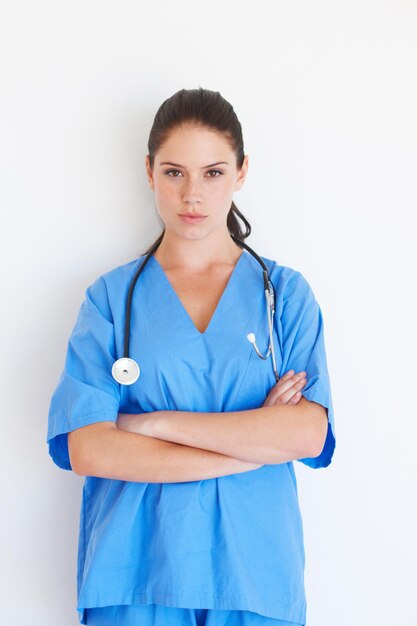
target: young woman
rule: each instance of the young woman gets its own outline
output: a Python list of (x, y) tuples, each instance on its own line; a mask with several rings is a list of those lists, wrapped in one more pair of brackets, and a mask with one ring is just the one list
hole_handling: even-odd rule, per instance
[(145, 167), (163, 229), (161, 236), (142, 255), (98, 277), (88, 288), (68, 344), (65, 365), (50, 403), (47, 440), (52, 458), (58, 466), (84, 476), (78, 556), (78, 608), (80, 624), (140, 626), (292, 626), (306, 624), (303, 529), (293, 463), (296, 459), (315, 469), (330, 465), (335, 445), (333, 408), (327, 367), (321, 310), (307, 281), (299, 271), (258, 255), (244, 241), (252, 229), (233, 201), (233, 193), (242, 187), (248, 170), (240, 124), (232, 107), (219, 93), (200, 88), (179, 91), (160, 105), (150, 133)]

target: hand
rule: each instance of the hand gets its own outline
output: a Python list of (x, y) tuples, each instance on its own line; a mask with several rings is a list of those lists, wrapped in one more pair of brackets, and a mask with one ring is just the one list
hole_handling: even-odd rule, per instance
[(290, 370), (283, 375), (270, 391), (263, 405), (261, 406), (287, 405), (296, 405), (302, 397), (301, 389), (306, 385), (306, 372), (302, 371), (297, 374), (294, 373), (294, 370)]
[(119, 429), (125, 431), (143, 435), (152, 436), (152, 432), (151, 427), (153, 423), (153, 419), (154, 413), (152, 412), (135, 414), (118, 413), (118, 416), (116, 424)]

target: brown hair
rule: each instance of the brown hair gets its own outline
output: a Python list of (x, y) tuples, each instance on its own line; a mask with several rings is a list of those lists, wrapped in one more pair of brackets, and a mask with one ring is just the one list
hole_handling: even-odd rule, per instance
[[(184, 123), (191, 123), (198, 126), (205, 127), (223, 134), (236, 155), (237, 167), (241, 168), (244, 161), (244, 148), (241, 125), (231, 104), (221, 96), (220, 92), (206, 89), (201, 87), (197, 89), (179, 90), (161, 104), (155, 116), (148, 140), (149, 164), (153, 169), (155, 153), (167, 139), (171, 130)], [(232, 200), (231, 206), (227, 218), (227, 226), (231, 235), (241, 240), (247, 238), (251, 232), (251, 226)], [(162, 240), (165, 229), (158, 238), (143, 254), (148, 254), (152, 247)], [(244, 231), (238, 221), (238, 217), (242, 220), (245, 226)]]

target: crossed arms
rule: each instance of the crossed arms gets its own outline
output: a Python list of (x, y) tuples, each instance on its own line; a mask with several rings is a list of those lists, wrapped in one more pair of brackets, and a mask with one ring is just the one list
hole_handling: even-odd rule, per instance
[(327, 429), (327, 411), (322, 405), (309, 401), (303, 397), (296, 406), (280, 405), (233, 412), (212, 412), (162, 411), (140, 414), (119, 414), (117, 424), (120, 429), (180, 444), (204, 449), (220, 453), (253, 463), (279, 463), (302, 457), (313, 457), (319, 455), (323, 448)]
[(328, 421), (326, 408), (302, 397), (296, 405), (276, 405), (241, 411), (213, 413), (178, 411), (159, 411), (143, 414), (119, 414), (117, 422), (99, 422), (73, 430), (68, 435), (68, 444), (72, 468), (76, 474), (143, 482), (179, 482), (212, 478), (256, 469), (265, 464), (282, 463), (300, 458), (318, 456), (323, 449)]

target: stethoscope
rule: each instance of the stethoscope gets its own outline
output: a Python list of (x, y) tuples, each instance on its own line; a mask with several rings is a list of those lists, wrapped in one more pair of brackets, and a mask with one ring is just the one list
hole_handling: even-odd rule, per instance
[[(112, 377), (119, 383), (123, 385), (130, 385), (136, 382), (140, 374), (140, 368), (137, 362), (133, 359), (129, 357), (129, 344), (131, 312), (131, 306), (133, 291), (137, 280), (161, 242), (162, 241), (158, 241), (149, 251), (133, 278), (128, 292), (126, 310), (124, 337), (124, 356), (115, 361), (112, 367)], [(265, 356), (259, 350), (256, 343), (256, 338), (254, 333), (247, 333), (247, 340), (252, 344), (257, 354), (261, 359), (266, 360), (271, 354), (275, 378), (278, 383), (279, 379), (276, 364), (273, 337), (273, 319), (275, 312), (275, 295), (274, 288), (270, 279), (266, 265), (260, 257), (246, 243), (231, 235), (236, 244), (245, 249), (259, 262), (263, 270), (264, 291), (266, 299), (269, 336), (269, 345), (268, 350)]]

